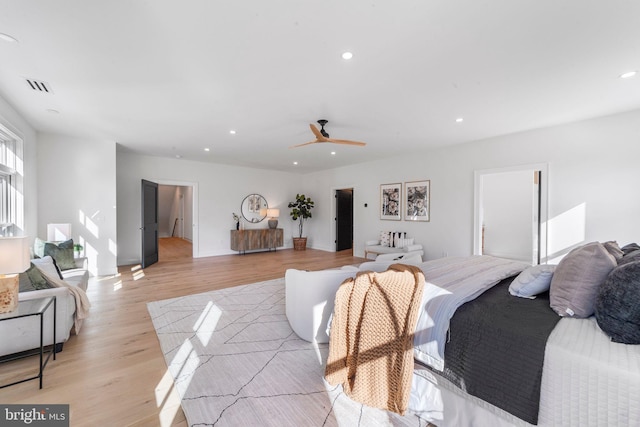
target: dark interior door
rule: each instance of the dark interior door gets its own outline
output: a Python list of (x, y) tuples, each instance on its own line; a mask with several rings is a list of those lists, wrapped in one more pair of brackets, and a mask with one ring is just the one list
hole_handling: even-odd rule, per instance
[(150, 181), (142, 180), (142, 189), (141, 193), (142, 203), (142, 228), (142, 267), (145, 268), (157, 262), (158, 260), (158, 184)]
[(353, 245), (353, 189), (342, 189), (336, 191), (336, 251), (340, 251), (348, 249), (352, 249)]

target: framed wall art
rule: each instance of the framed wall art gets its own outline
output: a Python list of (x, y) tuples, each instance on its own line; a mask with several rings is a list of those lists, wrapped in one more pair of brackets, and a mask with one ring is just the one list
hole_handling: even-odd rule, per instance
[(401, 220), (401, 200), (402, 186), (401, 182), (396, 184), (386, 184), (380, 185), (380, 219), (387, 220)]
[(404, 219), (408, 221), (430, 221), (430, 180), (423, 181), (405, 182), (405, 191), (406, 197), (404, 205)]

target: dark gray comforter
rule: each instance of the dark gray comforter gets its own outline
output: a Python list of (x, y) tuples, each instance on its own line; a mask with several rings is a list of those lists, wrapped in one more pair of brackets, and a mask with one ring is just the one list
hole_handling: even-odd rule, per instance
[(507, 290), (512, 278), (504, 280), (475, 299), (459, 307), (450, 323), (450, 338), (445, 347), (445, 376), (468, 393), (484, 400), (532, 424), (537, 424), (542, 371), (547, 338), (561, 318), (550, 308), (548, 293), (540, 295), (533, 300), (511, 296)]

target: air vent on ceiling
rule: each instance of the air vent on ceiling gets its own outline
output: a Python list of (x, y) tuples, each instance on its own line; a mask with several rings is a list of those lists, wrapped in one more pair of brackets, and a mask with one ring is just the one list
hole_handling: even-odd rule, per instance
[(31, 79), (27, 78), (26, 80), (29, 86), (35, 91), (53, 94), (53, 91), (49, 83), (33, 79)]

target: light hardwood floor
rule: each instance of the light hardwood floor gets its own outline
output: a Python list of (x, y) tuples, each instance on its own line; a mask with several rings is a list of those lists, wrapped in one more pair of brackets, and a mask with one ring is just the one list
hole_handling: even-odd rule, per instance
[[(283, 277), (287, 268), (316, 270), (363, 262), (362, 258), (353, 257), (350, 250), (336, 253), (315, 250), (295, 251), (288, 249), (270, 252), (191, 259), (191, 244), (178, 238), (160, 239), (160, 259), (158, 263), (143, 270), (136, 266), (121, 267), (116, 277), (90, 279), (88, 294), (92, 304), (90, 317), (86, 320), (79, 335), (71, 337), (55, 361), (51, 361), (44, 371), (44, 387), (39, 391), (37, 379), (0, 390), (0, 404), (70, 404), (71, 425), (75, 427), (104, 425), (115, 426), (186, 426), (184, 415), (166, 374), (167, 369), (146, 306), (147, 302), (165, 299), (243, 284)], [(34, 373), (38, 356), (0, 365), (0, 383), (6, 383), (28, 372)]]

